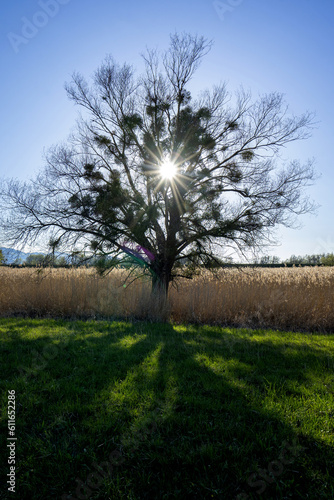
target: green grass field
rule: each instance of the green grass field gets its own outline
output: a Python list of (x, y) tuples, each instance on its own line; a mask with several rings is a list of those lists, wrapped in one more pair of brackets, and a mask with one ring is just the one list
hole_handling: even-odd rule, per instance
[[(297, 333), (200, 326), (183, 326), (166, 323), (132, 322), (33, 320), (11, 318), (0, 320), (1, 372), (1, 416), (0, 441), (2, 498), (26, 500), (67, 499), (213, 499), (334, 499), (334, 335)], [(13, 390), (16, 397), (16, 494), (7, 491), (8, 457), (8, 392)]]

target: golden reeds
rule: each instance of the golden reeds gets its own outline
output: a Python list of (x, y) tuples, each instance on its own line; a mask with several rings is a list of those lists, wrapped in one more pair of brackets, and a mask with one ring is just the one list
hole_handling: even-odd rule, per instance
[(0, 270), (0, 315), (18, 315), (60, 317), (115, 317), (160, 320), (170, 319), (177, 322), (198, 322), (210, 324), (226, 324), (253, 327), (270, 327), (284, 329), (300, 329), (329, 331), (334, 329), (334, 267), (294, 268), (261, 268), (221, 269), (216, 277), (206, 270), (202, 272), (192, 280), (180, 279), (177, 288), (171, 287), (167, 304), (161, 298), (150, 296), (150, 283), (138, 280), (129, 286), (123, 287), (126, 271), (116, 270), (102, 278), (92, 269), (37, 269), (19, 268), (15, 269), (3, 267)]
[(171, 309), (175, 320), (187, 321), (196, 320), (205, 323), (232, 324), (252, 327), (257, 326), (284, 329), (314, 329), (327, 330), (334, 329), (334, 267), (305, 267), (301, 268), (261, 268), (221, 269), (216, 280), (210, 273), (205, 272), (191, 282), (183, 283), (180, 287), (181, 294), (171, 294)]

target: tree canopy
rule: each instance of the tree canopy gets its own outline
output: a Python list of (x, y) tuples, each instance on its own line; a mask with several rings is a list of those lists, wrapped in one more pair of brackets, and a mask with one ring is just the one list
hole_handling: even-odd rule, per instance
[(309, 137), (314, 116), (307, 112), (297, 117), (290, 114), (282, 95), (276, 92), (267, 94), (253, 100), (250, 93), (240, 90), (232, 97), (225, 84), (218, 84), (193, 98), (189, 90), (189, 83), (203, 58), (211, 48), (211, 42), (202, 37), (176, 33), (170, 37), (170, 47), (163, 54), (151, 49), (144, 54), (145, 72), (139, 76), (129, 64), (119, 65), (110, 55), (98, 68), (90, 85), (78, 72), (65, 87), (69, 97), (83, 112), (78, 121), (76, 131), (66, 143), (52, 147), (47, 154), (45, 169), (30, 184), (7, 179), (2, 188), (2, 199), (5, 209), (1, 224), (5, 235), (13, 242), (31, 243), (47, 234), (52, 248), (87, 250), (101, 257), (106, 266), (116, 263), (120, 255), (127, 255), (151, 277), (154, 285), (167, 291), (170, 281), (183, 273), (180, 264), (186, 261), (193, 265), (219, 263), (220, 251), (229, 248), (245, 249), (267, 244), (276, 225), (293, 226), (297, 216), (313, 210), (313, 205), (304, 194), (304, 188), (315, 179), (312, 160), (303, 165), (298, 161), (282, 162), (280, 152), (288, 143)]

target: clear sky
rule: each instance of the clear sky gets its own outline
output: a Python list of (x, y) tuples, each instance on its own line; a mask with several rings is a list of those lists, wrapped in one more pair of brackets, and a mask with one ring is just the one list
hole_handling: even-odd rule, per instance
[(334, 82), (333, 50), (334, 46), (334, 0), (220, 0), (174, 0), (166, 2), (149, 1), (67, 0), (15, 0), (1, 4), (0, 40), (2, 77), (0, 81), (1, 117), (1, 160), (0, 177), (13, 177), (25, 180), (35, 175), (43, 165), (43, 150), (65, 139), (73, 129), (78, 110), (66, 96), (63, 83), (70, 80), (74, 70), (89, 78), (108, 53), (121, 63), (128, 62), (139, 67), (141, 63), (140, 53), (147, 47), (167, 48), (170, 33), (183, 31), (201, 35), (214, 40), (214, 47), (204, 60), (194, 79), (193, 88), (200, 90), (222, 81), (227, 81), (229, 90), (234, 91), (241, 85), (251, 90), (255, 99), (259, 94), (274, 91), (283, 92), (292, 113), (299, 114), (307, 110), (316, 112), (318, 124), (311, 139), (295, 143), (285, 151), (284, 157), (303, 160), (315, 157), (317, 170), (321, 176), (309, 190), (309, 196), (321, 205), (317, 216), (304, 216), (299, 219), (303, 226), (300, 230), (280, 229), (281, 245), (268, 252), (284, 259), (293, 254), (299, 255), (334, 252), (334, 170), (332, 157), (334, 102), (333, 98)]

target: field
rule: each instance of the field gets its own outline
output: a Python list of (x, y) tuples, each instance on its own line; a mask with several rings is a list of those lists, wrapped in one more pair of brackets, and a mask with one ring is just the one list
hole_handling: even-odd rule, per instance
[[(135, 321), (80, 321), (43, 319), (1, 318), (0, 323), (1, 377), (0, 441), (2, 498), (26, 500), (80, 499), (89, 498), (93, 500), (142, 499), (329, 499), (334, 498), (334, 437), (333, 433), (334, 397), (334, 335), (257, 330)], [(8, 391), (15, 391), (16, 493), (7, 492), (5, 477), (8, 472), (7, 424)]]
[[(115, 271), (103, 279), (90, 269), (13, 269), (2, 267), (0, 271), (0, 363), (1, 367), (0, 448), (1, 499), (67, 500), (218, 499), (334, 499), (334, 268), (222, 269), (216, 276), (203, 271), (192, 280), (182, 280), (171, 289), (167, 303), (150, 295), (150, 284), (139, 280), (124, 288), (124, 272)], [(8, 410), (15, 394), (15, 446), (8, 448)], [(15, 495), (7, 489), (10, 452), (15, 456)]]
[(124, 272), (116, 270), (106, 277), (101, 279), (93, 269), (14, 269), (2, 267), (0, 271), (1, 288), (0, 293), (0, 315), (22, 315), (31, 317), (108, 318), (168, 320), (181, 323), (195, 323), (250, 327), (265, 327), (281, 329), (330, 332), (334, 330), (334, 267), (259, 269), (261, 268), (221, 269), (215, 277), (210, 272), (202, 272), (192, 280), (181, 279), (170, 291), (168, 304), (164, 304), (158, 299), (151, 298), (149, 283), (138, 280), (129, 286), (123, 287)]

